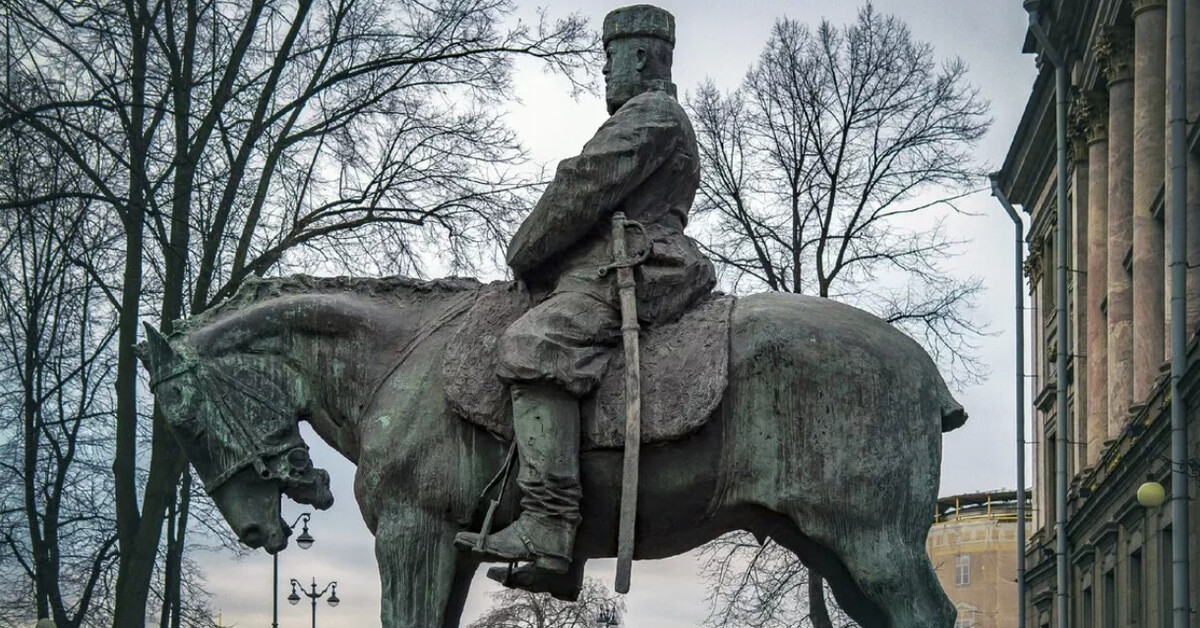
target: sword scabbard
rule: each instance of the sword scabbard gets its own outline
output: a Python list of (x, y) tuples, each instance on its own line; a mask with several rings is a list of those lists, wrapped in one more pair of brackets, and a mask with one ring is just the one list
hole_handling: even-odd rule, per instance
[(626, 409), (624, 458), (618, 534), (617, 571), (614, 589), (619, 593), (627, 593), (629, 589), (634, 548), (639, 476), (641, 420), (640, 364), (639, 329), (636, 299), (636, 287), (633, 266), (638, 262), (629, 260), (625, 237), (626, 227), (638, 223), (629, 223), (622, 212), (616, 212), (613, 217), (612, 228), (613, 265), (617, 270), (617, 285), (621, 311), (625, 364), (625, 395)]

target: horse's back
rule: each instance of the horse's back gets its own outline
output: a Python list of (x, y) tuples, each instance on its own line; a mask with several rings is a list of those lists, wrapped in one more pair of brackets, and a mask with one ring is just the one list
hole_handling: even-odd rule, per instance
[(888, 378), (923, 389), (936, 405), (942, 431), (954, 430), (966, 420), (966, 414), (949, 391), (936, 365), (921, 345), (889, 323), (861, 309), (826, 298), (771, 291), (739, 299), (733, 317), (731, 371), (751, 372), (767, 361), (813, 369), (807, 376), (838, 382), (843, 377), (859, 379), (866, 377)]
[(948, 404), (956, 406), (929, 355), (914, 341), (881, 319), (854, 307), (817, 297), (770, 292), (740, 299), (734, 311), (731, 344), (730, 386), (725, 404), (728, 451), (724, 453), (724, 474), (733, 481), (723, 488), (747, 500), (783, 510), (815, 508), (841, 510), (846, 517), (876, 516), (859, 507), (866, 502), (848, 496), (889, 495), (906, 511), (887, 514), (906, 518), (915, 526), (926, 521), (936, 495), (943, 418)]

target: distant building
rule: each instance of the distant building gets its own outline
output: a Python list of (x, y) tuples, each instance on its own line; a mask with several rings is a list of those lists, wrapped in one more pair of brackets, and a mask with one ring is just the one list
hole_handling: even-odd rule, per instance
[(939, 499), (936, 517), (927, 539), (927, 550), (942, 586), (958, 612), (955, 628), (1014, 628), (1017, 624), (1016, 558), (1017, 554), (1017, 504), (1015, 491), (995, 491), (984, 493), (966, 494)]
[[(1039, 55), (1040, 72), (998, 178), (1001, 191), (1028, 214), (1030, 224), (1025, 272), (1032, 300), (1031, 357), (1034, 518), (1026, 551), (1028, 564), (1025, 615), (1029, 628), (1063, 627), (1054, 596), (1065, 594), (1070, 627), (1171, 627), (1171, 508), (1144, 508), (1135, 500), (1138, 486), (1151, 479), (1170, 489), (1169, 311), (1165, 297), (1170, 294), (1168, 222), (1165, 218), (1168, 84), (1166, 0), (1045, 0), (1035, 3), (1050, 43), (1064, 56), (1070, 82), (1067, 235), (1063, 242), (1057, 237), (1055, 69), (1032, 30), (1013, 46)], [(1189, 423), (1188, 457), (1200, 456), (1198, 334), (1200, 324), (1200, 97), (1200, 0), (1187, 0), (1186, 50), (1187, 156), (1187, 368), (1180, 400)], [(1066, 529), (1068, 591), (1056, 590), (1055, 473), (1061, 467), (1068, 478)], [(1200, 500), (1189, 502), (1192, 624), (1200, 599)], [(1056, 255), (1067, 252), (1067, 302), (1057, 303)], [(1055, 397), (1061, 386), (1068, 396), (1067, 416), (1057, 416)], [(1068, 442), (1067, 460), (1056, 462), (1055, 442)], [(1067, 329), (1059, 329), (1055, 318), (1059, 308), (1067, 309)], [(1066, 360), (1067, 381), (1057, 381), (1057, 360)], [(1023, 2), (1008, 0), (1016, 10)]]

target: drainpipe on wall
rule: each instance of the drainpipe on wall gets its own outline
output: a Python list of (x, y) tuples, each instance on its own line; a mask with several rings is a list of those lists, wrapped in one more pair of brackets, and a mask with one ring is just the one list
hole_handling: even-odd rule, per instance
[(1024, 317), (1025, 313), (1023, 271), (1024, 245), (1024, 228), (1023, 221), (1000, 187), (999, 173), (989, 175), (992, 193), (1002, 205), (1014, 224), (1014, 271), (1015, 303), (1016, 408), (1017, 526), (1017, 597), (1018, 619), (1017, 628), (1026, 628), (1025, 609), (1026, 547), (1025, 476), (1025, 399), (1024, 346), (1025, 340)]
[(1056, 90), (1057, 181), (1056, 270), (1056, 341), (1058, 348), (1056, 360), (1056, 413), (1055, 482), (1056, 590), (1055, 597), (1059, 628), (1070, 628), (1068, 591), (1068, 563), (1066, 529), (1067, 507), (1066, 495), (1067, 489), (1067, 429), (1068, 423), (1067, 388), (1068, 332), (1067, 309), (1067, 258), (1068, 226), (1067, 195), (1067, 145), (1066, 126), (1069, 80), (1066, 59), (1052, 44), (1048, 34), (1038, 19), (1040, 0), (1025, 0), (1024, 7), (1029, 15), (1029, 24), (1042, 49), (1042, 53), (1055, 68)]
[(1185, 405), (1180, 386), (1187, 363), (1186, 348), (1186, 203), (1187, 184), (1186, 180), (1185, 21), (1185, 0), (1168, 0), (1168, 13), (1169, 113), (1170, 180), (1169, 219), (1171, 227), (1170, 258), (1171, 283), (1170, 304), (1170, 341), (1172, 350), (1170, 383), (1171, 443), (1171, 496), (1173, 591), (1173, 624), (1175, 628), (1188, 628), (1190, 621), (1189, 596), (1188, 500), (1187, 449), (1188, 438)]

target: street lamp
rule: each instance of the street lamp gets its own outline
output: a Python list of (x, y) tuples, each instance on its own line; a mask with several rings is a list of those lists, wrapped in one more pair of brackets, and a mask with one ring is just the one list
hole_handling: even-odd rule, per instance
[[(1139, 504), (1147, 508), (1159, 508), (1166, 500), (1166, 491), (1160, 482), (1149, 479), (1138, 487), (1136, 494), (1136, 498)], [(1191, 458), (1186, 461), (1182, 472), (1187, 478), (1200, 479), (1200, 458)], [(1186, 494), (1186, 486), (1181, 490), (1181, 494)]]
[(597, 612), (595, 617), (597, 628), (612, 628), (620, 625), (619, 614), (613, 604), (604, 604)]
[[(302, 549), (307, 550), (312, 546), (315, 540), (308, 531), (308, 524), (311, 517), (311, 513), (305, 512), (299, 515), (296, 520), (292, 522), (290, 529), (294, 529), (303, 520), (303, 527), (302, 531), (296, 540), (298, 546)], [(278, 568), (279, 553), (277, 551), (273, 556), (273, 594), (272, 598), (273, 616), (272, 628), (278, 628), (278, 583), (279, 579)]]
[(300, 593), (311, 599), (312, 607), (312, 628), (316, 628), (315, 618), (316, 614), (316, 604), (317, 600), (324, 596), (327, 591), (331, 592), (327, 603), (332, 607), (337, 607), (341, 600), (337, 597), (336, 590), (337, 581), (333, 581), (328, 584), (318, 593), (317, 588), (317, 584), (314, 577), (311, 586), (311, 592), (305, 590), (302, 584), (294, 578), (290, 580), (292, 591), (288, 598), (289, 604), (296, 605), (301, 601)]

